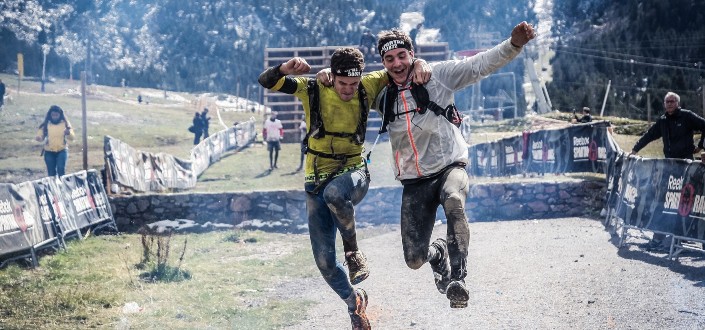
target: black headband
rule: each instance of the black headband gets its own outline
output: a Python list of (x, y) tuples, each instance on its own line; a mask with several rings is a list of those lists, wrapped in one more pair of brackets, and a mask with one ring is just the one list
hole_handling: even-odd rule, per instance
[(412, 46), (404, 41), (405, 40), (399, 39), (394, 39), (389, 41), (383, 45), (380, 51), (380, 56), (382, 56), (383, 57), (385, 53), (391, 50), (399, 48), (404, 48), (408, 50), (408, 51), (412, 51), (411, 47)]
[(362, 69), (358, 67), (353, 67), (349, 68), (337, 68), (333, 70), (333, 74), (337, 76), (356, 77), (361, 77), (362, 75)]

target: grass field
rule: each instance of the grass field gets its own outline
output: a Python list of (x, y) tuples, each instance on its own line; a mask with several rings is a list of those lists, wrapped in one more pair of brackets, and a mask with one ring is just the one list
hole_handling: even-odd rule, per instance
[[(229, 231), (203, 234), (175, 235), (171, 241), (171, 264), (188, 273), (191, 278), (178, 282), (153, 282), (140, 277), (147, 271), (139, 266), (144, 252), (139, 234), (91, 237), (85, 240), (70, 240), (68, 250), (41, 257), (39, 268), (32, 270), (13, 264), (0, 271), (0, 329), (74, 329), (78, 328), (145, 329), (214, 329), (227, 328), (250, 329), (272, 329), (299, 322), (309, 302), (281, 295), (274, 287), (297, 278), (319, 276), (310, 257), (310, 248), (307, 235), (287, 235), (252, 232)], [(200, 111), (205, 101), (195, 95), (168, 92), (168, 99), (158, 90), (91, 86), (87, 104), (87, 132), (88, 168), (103, 168), (103, 136), (109, 135), (122, 140), (139, 150), (151, 152), (165, 152), (186, 159), (192, 146), (192, 134), (187, 131), (194, 111)], [(43, 161), (39, 156), (41, 145), (33, 140), (37, 129), (50, 105), (57, 104), (64, 109), (76, 130), (77, 140), (72, 143), (67, 173), (82, 170), (82, 149), (81, 103), (78, 92), (79, 82), (61, 81), (47, 85), (46, 93), (40, 93), (38, 82), (23, 82), (21, 95), (16, 94), (16, 77), (0, 74), (13, 98), (0, 113), (3, 142), (0, 146), (0, 182), (17, 183), (43, 177), (46, 173)], [(279, 169), (269, 173), (266, 148), (258, 141), (250, 147), (227, 156), (207, 170), (199, 179), (194, 191), (204, 192), (297, 189), (302, 187), (303, 173), (294, 171), (299, 161), (299, 144), (284, 144), (279, 161)], [(382, 142), (375, 147), (370, 165), (373, 186), (398, 185), (391, 173), (389, 142)], [(475, 128), (474, 142), (481, 143), (519, 134), (525, 126), (510, 127), (489, 123)], [(247, 120), (254, 114), (244, 111), (221, 112), (224, 123)], [(622, 148), (630, 150), (638, 136), (616, 134), (615, 138)], [(640, 153), (644, 156), (661, 157), (661, 143), (656, 141)], [(360, 231), (359, 237), (379, 234), (381, 229)], [(145, 95), (150, 104), (136, 104), (137, 94)], [(210, 131), (217, 131), (219, 126), (214, 118)], [(185, 256), (182, 262), (176, 261), (182, 250)], [(498, 178), (474, 178), (479, 182)], [(255, 114), (259, 123), (263, 115)], [(514, 177), (500, 180), (520, 180)]]

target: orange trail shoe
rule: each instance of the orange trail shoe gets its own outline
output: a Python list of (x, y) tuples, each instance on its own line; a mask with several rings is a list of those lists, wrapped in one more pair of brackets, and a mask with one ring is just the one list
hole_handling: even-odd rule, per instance
[(369, 321), (365, 313), (366, 308), (368, 303), (368, 298), (366, 293), (363, 289), (359, 288), (355, 290), (356, 299), (354, 309), (347, 309), (351, 319), (352, 330), (367, 330), (371, 329)]

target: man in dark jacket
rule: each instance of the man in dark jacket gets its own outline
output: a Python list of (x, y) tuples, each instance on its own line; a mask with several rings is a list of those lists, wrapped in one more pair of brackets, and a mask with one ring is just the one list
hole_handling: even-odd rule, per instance
[(200, 143), (201, 137), (203, 133), (203, 122), (201, 118), (201, 116), (199, 112), (195, 112), (194, 115), (192, 122), (192, 126), (188, 129), (193, 133), (194, 133), (194, 139), (193, 143), (194, 145), (198, 145)]
[(592, 121), (592, 118), (590, 112), (590, 108), (588, 107), (583, 107), (582, 111), (583, 115), (582, 117), (578, 118), (577, 114), (576, 114), (575, 110), (573, 111), (575, 122), (580, 123), (587, 123)]
[[(655, 123), (649, 129), (636, 143), (632, 149), (630, 155), (635, 154), (643, 148), (649, 143), (659, 138), (663, 139), (663, 152), (666, 158), (677, 158), (693, 160), (693, 154), (699, 151), (703, 148), (703, 138), (701, 138), (696, 148), (693, 138), (695, 129), (705, 134), (705, 120), (701, 117), (689, 110), (681, 109), (679, 104), (680, 98), (678, 94), (669, 91), (664, 98), (665, 113), (659, 117)], [(647, 247), (648, 249), (661, 250), (667, 248), (665, 245), (671, 246), (665, 242), (666, 234), (654, 233), (653, 238)]]
[(695, 131), (705, 132), (705, 119), (704, 119), (691, 111), (679, 108), (680, 98), (678, 94), (669, 91), (664, 98), (665, 112), (636, 143), (632, 149), (630, 155), (635, 154), (642, 149), (649, 143), (659, 138), (663, 139), (663, 152), (666, 158), (670, 158), (693, 159), (693, 154), (703, 148), (703, 140), (701, 139), (696, 148), (693, 138)]
[(0, 80), (0, 109), (3, 107), (4, 103), (4, 97), (6, 92), (6, 88), (4, 83), (3, 83), (1, 79)]
[(202, 125), (203, 133), (203, 138), (205, 139), (209, 137), (210, 136), (209, 131), (209, 122), (212, 118), (208, 116), (208, 112), (209, 112), (208, 108), (204, 108), (204, 109), (201, 114)]

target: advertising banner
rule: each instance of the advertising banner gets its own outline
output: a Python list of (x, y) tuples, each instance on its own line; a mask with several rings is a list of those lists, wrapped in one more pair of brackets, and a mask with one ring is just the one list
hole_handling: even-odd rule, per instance
[(36, 218), (27, 210), (25, 198), (20, 193), (17, 185), (13, 184), (0, 183), (0, 255), (8, 254), (26, 250), (29, 251), (33, 246), (33, 234), (36, 229)]

